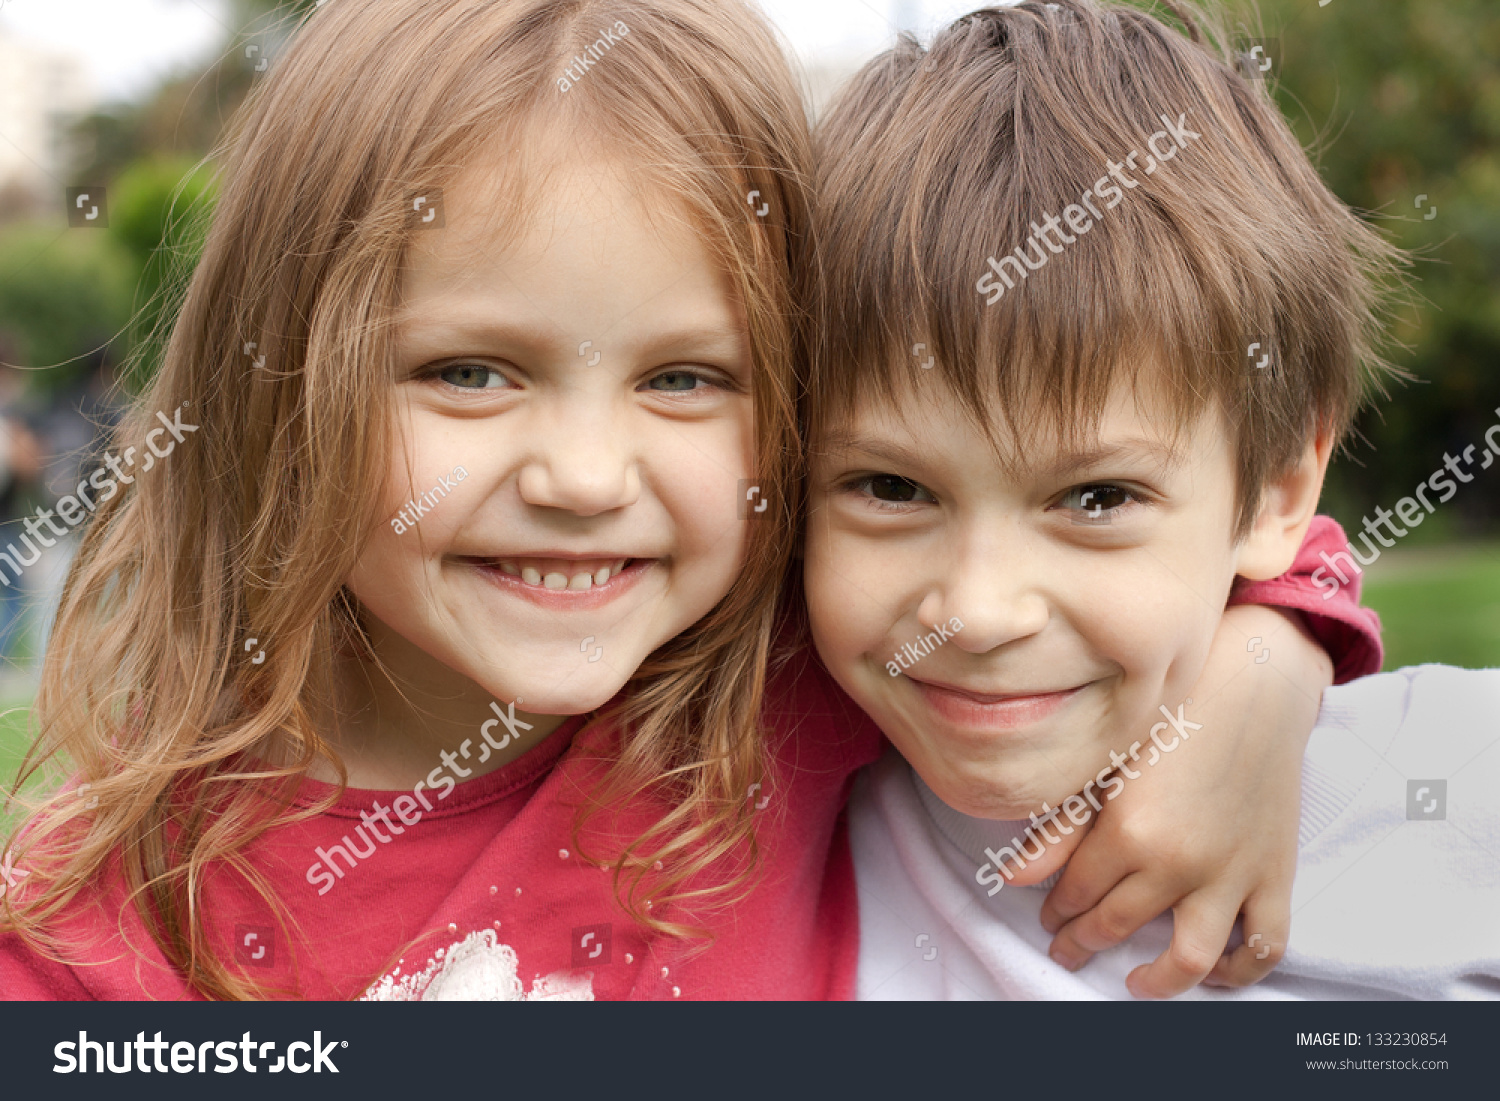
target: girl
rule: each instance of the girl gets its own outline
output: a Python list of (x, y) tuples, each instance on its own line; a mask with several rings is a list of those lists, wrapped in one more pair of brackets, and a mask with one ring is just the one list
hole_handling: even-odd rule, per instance
[(806, 236), (808, 142), (802, 104), (773, 34), (749, 8), (722, 0), (337, 0), (316, 13), (233, 126), (215, 220), (155, 381), (115, 441), (120, 464), (78, 503), (96, 515), (70, 576), (36, 706), (41, 731), (28, 769), (62, 753), (78, 780), (40, 805), (12, 840), (0, 957), (0, 991), (22, 998), (846, 997), (852, 991), (857, 907), (840, 812), (853, 771), (879, 754), (880, 737), (803, 650), (766, 675), (800, 490), (792, 359), (792, 259)]

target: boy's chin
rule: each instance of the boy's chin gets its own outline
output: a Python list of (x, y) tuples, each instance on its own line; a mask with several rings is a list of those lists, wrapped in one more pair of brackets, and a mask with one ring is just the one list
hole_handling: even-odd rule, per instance
[(917, 769), (931, 791), (947, 806), (970, 817), (1002, 821), (1025, 819), (1034, 810), (1040, 810), (1040, 802), (1031, 803), (1000, 776), (967, 770), (934, 769), (925, 771)]
[(1039, 816), (1045, 813), (1043, 806), (1058, 807), (1062, 801), (1081, 790), (1087, 779), (1082, 780), (1076, 788), (1063, 790), (1064, 785), (1045, 783), (1045, 777), (1027, 778), (1025, 765), (1007, 767), (997, 763), (980, 768), (952, 766), (950, 762), (939, 762), (930, 768), (914, 767), (925, 783), (944, 804), (969, 817), (999, 821), (1027, 820), (1033, 812)]

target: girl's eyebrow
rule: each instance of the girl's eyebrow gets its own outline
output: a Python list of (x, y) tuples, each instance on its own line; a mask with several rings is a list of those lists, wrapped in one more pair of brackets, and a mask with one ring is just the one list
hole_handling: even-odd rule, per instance
[[(574, 342), (551, 324), (536, 324), (491, 317), (458, 315), (446, 317), (418, 316), (408, 319), (400, 329), (400, 339), (407, 349), (421, 349), (427, 354), (495, 347), (515, 348), (539, 356), (554, 355), (568, 350)], [(704, 354), (737, 358), (746, 349), (746, 332), (729, 325), (704, 324), (653, 331), (629, 346), (632, 355)], [(607, 332), (593, 337), (592, 342), (596, 348), (607, 349), (609, 336)]]
[(715, 352), (721, 354), (738, 354), (742, 349), (747, 350), (747, 335), (745, 331), (731, 326), (704, 325), (671, 329), (652, 333), (642, 345), (642, 350), (664, 355), (674, 351)]
[(414, 314), (405, 319), (398, 332), (404, 350), (421, 349), (424, 355), (464, 351), (476, 351), (482, 348), (500, 346), (534, 352), (550, 353), (562, 345), (561, 335), (552, 325), (527, 323), (473, 314)]

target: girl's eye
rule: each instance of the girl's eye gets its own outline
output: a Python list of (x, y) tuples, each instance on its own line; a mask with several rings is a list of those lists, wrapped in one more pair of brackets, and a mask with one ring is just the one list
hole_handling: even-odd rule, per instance
[(1083, 523), (1095, 522), (1106, 523), (1115, 518), (1129, 505), (1140, 501), (1139, 497), (1126, 488), (1114, 484), (1102, 483), (1075, 487), (1067, 492), (1059, 501), (1057, 506), (1072, 514), (1070, 518)]
[(456, 387), (466, 389), (485, 389), (505, 387), (509, 382), (502, 373), (494, 368), (476, 364), (454, 364), (436, 370), (433, 376)]
[(921, 503), (936, 503), (932, 494), (920, 485), (903, 477), (886, 474), (863, 476), (850, 483), (849, 488), (866, 496), (881, 505), (903, 505)]
[(667, 371), (652, 377), (647, 384), (647, 388), (658, 392), (677, 393), (691, 392), (697, 388), (699, 383), (708, 381), (696, 373), (685, 371)]

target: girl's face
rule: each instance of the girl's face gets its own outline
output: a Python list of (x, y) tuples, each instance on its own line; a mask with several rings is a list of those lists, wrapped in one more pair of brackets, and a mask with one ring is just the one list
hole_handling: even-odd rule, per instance
[(468, 169), (436, 201), (442, 215), (416, 234), (404, 277), (398, 345), (398, 439), (383, 500), (386, 522), (367, 546), (348, 586), (379, 622), (370, 624), (379, 654), (419, 684), (452, 681), (446, 665), (503, 703), (520, 699), (525, 713), (579, 714), (606, 703), (651, 652), (702, 618), (726, 595), (741, 569), (747, 530), (737, 499), (753, 461), (751, 361), (745, 320), (726, 276), (684, 216), (630, 186), (641, 171), (606, 160), (562, 160), (535, 203), (523, 231), (510, 233), (491, 182), (507, 167), (497, 159)]

